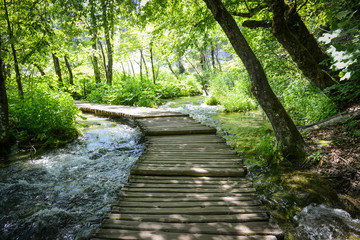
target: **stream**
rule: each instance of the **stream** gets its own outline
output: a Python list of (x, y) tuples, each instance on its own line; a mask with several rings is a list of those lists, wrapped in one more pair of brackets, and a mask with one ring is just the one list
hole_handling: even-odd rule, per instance
[(110, 205), (116, 198), (123, 184), (127, 182), (130, 169), (143, 151), (142, 134), (137, 127), (86, 114), (87, 120), (82, 120), (83, 128), (83, 136), (63, 149), (53, 150), (30, 159), (13, 162), (8, 166), (0, 169), (0, 239), (85, 239), (92, 229), (96, 228), (100, 223), (102, 216), (110, 210)]
[[(98, 226), (103, 215), (110, 210), (110, 205), (116, 198), (122, 186), (126, 183), (131, 168), (144, 149), (143, 136), (139, 129), (129, 121), (115, 121), (86, 114), (87, 119), (81, 121), (83, 125), (83, 136), (64, 148), (45, 152), (27, 160), (19, 155), (11, 156), (22, 160), (14, 161), (5, 167), (0, 168), (0, 240), (11, 239), (85, 239), (92, 229)], [(328, 185), (307, 172), (282, 172), (265, 169), (249, 167), (249, 176), (253, 178), (256, 189), (261, 198), (272, 214), (272, 221), (278, 222), (285, 232), (285, 238), (303, 240), (360, 239), (360, 220), (346, 211), (345, 207)], [(167, 102), (161, 109), (173, 110), (189, 114), (195, 119), (217, 128), (219, 134), (225, 138), (228, 144), (237, 149), (241, 146), (239, 154), (246, 158), (250, 157), (246, 153), (260, 138), (256, 135), (266, 131), (271, 131), (271, 127), (265, 115), (260, 110), (246, 113), (223, 113), (219, 107), (202, 104), (204, 97), (189, 97)]]

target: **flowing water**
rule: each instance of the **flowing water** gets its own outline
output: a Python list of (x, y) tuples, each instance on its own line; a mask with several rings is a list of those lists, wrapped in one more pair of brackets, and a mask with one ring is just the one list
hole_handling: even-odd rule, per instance
[[(285, 232), (285, 239), (312, 240), (331, 240), (360, 239), (360, 220), (352, 217), (349, 213), (336, 207), (340, 206), (344, 206), (339, 199), (336, 192), (333, 191), (329, 183), (315, 175), (308, 172), (295, 171), (287, 172), (281, 172), (277, 169), (252, 169), (250, 166), (250, 175), (254, 180), (254, 185), (271, 213), (281, 226)], [(247, 158), (254, 157), (246, 154), (254, 145), (260, 141), (264, 132), (268, 133), (272, 131), (271, 126), (264, 113), (261, 110), (244, 113), (223, 113), (220, 106), (208, 106), (203, 103), (203, 97), (191, 97), (187, 98), (182, 98), (168, 102), (159, 108), (173, 110), (189, 114), (194, 118), (202, 122), (217, 128), (219, 134), (225, 138), (228, 144), (243, 152), (242, 155)]]
[(18, 161), (0, 169), (0, 239), (83, 239), (99, 224), (104, 213), (110, 210), (110, 204), (115, 200), (120, 189), (127, 180), (131, 167), (142, 153), (145, 145), (141, 142), (142, 134), (137, 127), (111, 121), (105, 118), (95, 117), (87, 114), (87, 120), (84, 120), (83, 136), (65, 148), (51, 151), (31, 159)]

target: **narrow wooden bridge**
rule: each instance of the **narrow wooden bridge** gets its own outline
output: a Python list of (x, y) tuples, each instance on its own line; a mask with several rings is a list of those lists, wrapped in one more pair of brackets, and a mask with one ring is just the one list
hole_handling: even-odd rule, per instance
[(200, 123), (186, 115), (179, 113), (148, 108), (106, 105), (81, 102), (75, 102), (82, 111), (109, 116), (128, 117), (138, 122), (146, 137), (146, 149), (131, 171), (128, 183), (121, 190), (118, 201), (113, 203), (111, 212), (105, 216), (99, 228), (94, 230), (88, 238), (93, 239), (138, 239), (161, 240), (172, 239), (190, 240), (194, 239), (207, 240), (270, 240), (283, 239), (283, 233), (278, 226), (269, 222), (269, 216), (267, 210), (262, 204), (255, 192), (250, 179), (245, 178), (246, 168), (234, 150), (227, 146), (224, 140), (216, 135), (216, 130)]

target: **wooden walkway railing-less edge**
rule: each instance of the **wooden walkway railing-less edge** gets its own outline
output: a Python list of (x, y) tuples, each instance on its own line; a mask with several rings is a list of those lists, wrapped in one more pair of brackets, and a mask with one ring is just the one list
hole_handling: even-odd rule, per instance
[(112, 204), (111, 212), (105, 216), (101, 225), (90, 234), (89, 239), (138, 239), (161, 240), (169, 239), (190, 240), (270, 240), (283, 239), (283, 232), (277, 225), (269, 222), (269, 215), (267, 209), (263, 206), (252, 185), (251, 179), (245, 178), (246, 168), (234, 150), (225, 144), (224, 140), (216, 135), (215, 129), (199, 123), (187, 115), (179, 113), (148, 108), (95, 104), (76, 101), (77, 107), (83, 111), (104, 115), (130, 118), (136, 120), (145, 134), (146, 142), (146, 149), (131, 171), (128, 183), (121, 190), (118, 201)]

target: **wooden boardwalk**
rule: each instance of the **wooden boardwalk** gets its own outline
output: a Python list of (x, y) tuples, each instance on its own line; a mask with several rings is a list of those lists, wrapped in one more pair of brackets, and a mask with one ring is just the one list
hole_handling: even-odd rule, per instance
[(76, 104), (81, 110), (104, 115), (126, 117), (134, 119), (138, 122), (146, 137), (146, 149), (131, 171), (128, 183), (121, 190), (118, 201), (112, 204), (111, 212), (105, 216), (99, 228), (92, 231), (89, 238), (94, 240), (99, 239), (138, 239), (161, 240), (171, 239), (188, 240), (196, 239), (205, 240), (270, 240), (283, 239), (283, 233), (277, 225), (270, 223), (267, 209), (263, 206), (257, 195), (250, 179), (245, 178), (246, 168), (234, 150), (227, 146), (224, 140), (215, 134), (215, 129), (201, 124), (184, 114), (154, 109), (118, 106), (114, 106), (76, 102)]

